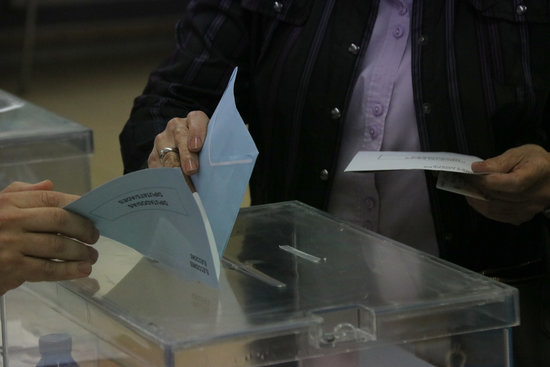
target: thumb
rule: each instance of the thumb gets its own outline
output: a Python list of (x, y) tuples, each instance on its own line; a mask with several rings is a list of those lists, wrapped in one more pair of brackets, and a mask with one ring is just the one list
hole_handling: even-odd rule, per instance
[(471, 168), (474, 173), (507, 173), (513, 170), (513, 168), (517, 165), (518, 161), (518, 157), (513, 154), (504, 154), (482, 161), (472, 163)]

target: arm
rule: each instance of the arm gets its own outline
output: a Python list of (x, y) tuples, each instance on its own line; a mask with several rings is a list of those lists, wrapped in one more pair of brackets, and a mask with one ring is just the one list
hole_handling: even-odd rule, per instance
[(26, 281), (50, 281), (74, 279), (88, 276), (91, 271), (91, 266), (97, 259), (98, 255), (97, 251), (83, 243), (95, 243), (99, 237), (98, 231), (89, 220), (62, 209), (66, 205), (76, 199), (78, 196), (52, 191), (51, 181), (45, 181), (33, 185), (15, 182), (0, 192), (0, 295), (9, 290), (17, 287)]
[(550, 207), (550, 153), (538, 145), (524, 145), (511, 149), (496, 157), (472, 164), (472, 171), (487, 174), (473, 177), (472, 183), (484, 193), (489, 200), (485, 201), (468, 198), (468, 203), (476, 210), (490, 219), (518, 225), (531, 219), (537, 214)]

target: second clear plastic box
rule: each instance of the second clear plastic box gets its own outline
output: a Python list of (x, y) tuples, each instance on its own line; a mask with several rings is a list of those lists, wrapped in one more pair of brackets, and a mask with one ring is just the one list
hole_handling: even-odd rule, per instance
[(92, 130), (75, 122), (66, 119), (8, 93), (0, 90), (0, 189), (15, 181), (35, 182), (47, 179), (53, 180), (56, 190), (78, 194), (82, 194), (90, 190), (91, 186), (90, 167), (90, 158), (93, 152), (93, 137)]

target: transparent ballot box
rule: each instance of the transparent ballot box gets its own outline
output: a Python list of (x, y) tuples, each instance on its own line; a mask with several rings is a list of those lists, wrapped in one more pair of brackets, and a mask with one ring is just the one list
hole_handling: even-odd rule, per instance
[(8, 93), (0, 90), (0, 189), (14, 181), (37, 182), (46, 179), (52, 179), (56, 190), (78, 194), (82, 194), (90, 190), (91, 186), (90, 165), (90, 158), (93, 151), (93, 138), (92, 131), (88, 128), (59, 116)]
[(518, 294), (516, 289), (415, 250), (369, 231), (345, 223), (299, 202), (285, 202), (241, 209), (223, 258), (219, 288), (214, 288), (184, 279), (161, 265), (114, 241), (103, 237), (98, 244), (99, 259), (90, 278), (58, 283), (30, 283), (4, 295), (9, 366), (36, 365), (40, 358), (39, 337), (55, 333), (72, 335), (72, 357), (79, 365), (116, 366), (265, 366), (282, 364), (286, 366), (318, 366), (493, 367), (510, 365), (511, 327), (518, 324)]

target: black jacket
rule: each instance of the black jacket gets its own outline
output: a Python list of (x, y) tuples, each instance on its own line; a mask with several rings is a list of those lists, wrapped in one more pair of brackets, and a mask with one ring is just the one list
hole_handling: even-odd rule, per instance
[[(367, 48), (377, 13), (378, 0), (285, 0), (275, 1), (247, 0), (194, 0), (177, 27), (177, 47), (170, 59), (153, 72), (142, 96), (137, 98), (130, 118), (120, 137), (126, 172), (138, 169), (147, 159), (155, 135), (161, 132), (169, 119), (197, 109), (212, 114), (234, 66), (239, 65), (236, 94), (239, 109), (252, 134), (260, 152), (250, 185), (253, 204), (295, 199), (322, 209), (326, 207), (337, 159), (348, 104), (360, 57)], [(537, 143), (548, 149), (550, 64), (545, 55), (550, 53), (550, 5), (545, 0), (530, 0), (527, 8), (518, 0), (415, 0), (411, 16), (412, 76), (417, 122), (423, 150), (466, 153), (488, 158), (525, 143)], [(434, 189), (434, 178), (428, 173), (430, 198), (442, 257), (475, 270), (512, 268), (516, 271), (542, 264), (546, 239), (546, 219), (540, 216), (521, 226), (503, 224), (484, 218), (469, 208), (463, 197)]]

